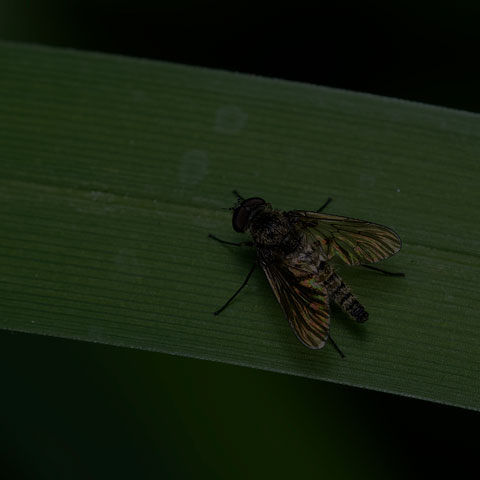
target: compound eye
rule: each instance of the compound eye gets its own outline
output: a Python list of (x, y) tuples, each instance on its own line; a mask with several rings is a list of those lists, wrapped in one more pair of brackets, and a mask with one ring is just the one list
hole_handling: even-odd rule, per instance
[(265, 200), (259, 197), (252, 197), (245, 200), (235, 210), (232, 219), (232, 223), (233, 229), (237, 232), (243, 233), (248, 229), (251, 216), (252, 212), (259, 207), (266, 204)]
[(232, 219), (232, 225), (234, 230), (241, 233), (245, 232), (247, 228), (250, 213), (248, 209), (242, 206), (235, 209)]
[(259, 197), (252, 197), (248, 199), (247, 199), (240, 205), (251, 210), (266, 203), (265, 200)]

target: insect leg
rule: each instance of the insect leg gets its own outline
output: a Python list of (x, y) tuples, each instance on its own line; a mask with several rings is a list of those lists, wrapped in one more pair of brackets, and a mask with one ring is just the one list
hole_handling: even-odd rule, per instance
[(334, 341), (330, 334), (329, 337), (329, 339), (335, 349), (339, 354), (342, 358), (345, 358), (345, 356), (344, 354)]
[(366, 268), (391, 276), (400, 276), (405, 277), (405, 273), (399, 272), (391, 272), (381, 269), (380, 268), (368, 265), (360, 265), (365, 268)]
[(256, 263), (254, 263), (251, 269), (246, 278), (241, 286), (234, 294), (221, 308), (214, 312), (214, 315), (217, 315), (221, 313), (232, 301), (240, 292), (247, 284), (249, 279), (251, 276), (256, 266)]
[(245, 242), (234, 243), (236, 242), (230, 242), (220, 239), (217, 237), (211, 234), (209, 234), (208, 237), (213, 239), (223, 244), (237, 246), (254, 246), (253, 242), (249, 241)]
[(325, 203), (317, 210), (317, 213), (319, 213), (324, 210), (327, 206), (332, 200), (333, 199), (329, 197)]

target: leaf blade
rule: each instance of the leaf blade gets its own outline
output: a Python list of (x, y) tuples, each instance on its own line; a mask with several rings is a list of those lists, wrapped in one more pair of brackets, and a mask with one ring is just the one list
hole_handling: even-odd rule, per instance
[[(3, 138), (0, 147), (5, 176), (0, 180), (0, 259), (1, 328), (154, 350), (272, 370), (407, 395), (475, 409), (480, 408), (477, 275), (480, 269), (478, 223), (471, 222), (480, 207), (476, 189), (480, 148), (478, 115), (314, 86), (149, 61), (4, 43), (0, 47), (0, 61), (2, 65), (0, 120)], [(211, 314), (239, 287), (254, 257), (253, 252), (226, 248), (208, 240), (208, 232), (236, 241), (239, 237), (231, 231), (230, 213), (220, 209), (232, 205), (231, 189), (236, 188), (244, 195), (261, 195), (277, 207), (287, 209), (317, 209), (329, 195), (335, 199), (328, 212), (390, 225), (402, 236), (403, 250), (381, 267), (407, 272), (407, 279), (391, 279), (341, 266), (338, 271), (370, 311), (369, 325), (355, 326), (334, 309), (331, 332), (348, 357), (341, 361), (332, 349), (311, 353), (294, 337), (264, 278), (256, 274), (247, 289), (218, 319)]]

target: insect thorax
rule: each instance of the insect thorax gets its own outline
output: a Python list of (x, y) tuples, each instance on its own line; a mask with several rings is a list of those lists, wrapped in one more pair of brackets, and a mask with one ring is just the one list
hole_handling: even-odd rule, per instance
[(250, 228), (250, 232), (255, 243), (260, 246), (267, 247), (279, 247), (286, 252), (297, 247), (298, 243), (298, 237), (293, 227), (284, 213), (276, 210), (267, 211), (260, 213), (253, 218)]

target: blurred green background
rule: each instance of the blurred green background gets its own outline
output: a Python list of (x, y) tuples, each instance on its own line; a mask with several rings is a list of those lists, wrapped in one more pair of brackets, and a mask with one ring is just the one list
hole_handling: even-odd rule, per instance
[[(429, 474), (455, 463), (459, 471), (475, 461), (476, 447), (468, 435), (480, 426), (479, 414), (427, 402), (255, 370), (166, 355), (0, 331), (0, 349), (3, 367), (0, 424), (0, 446), (3, 478), (228, 478), (276, 477), (399, 478)], [(429, 3), (342, 2), (342, 6), (320, 5), (314, 8), (296, 1), (295, 7), (266, 7), (259, 3), (236, 2), (217, 5), (182, 1), (170, 6), (148, 1), (4, 1), (0, 2), (0, 38), (160, 59), (302, 81), (397, 97), (480, 112), (480, 69), (478, 60), (480, 7), (478, 2), (457, 1), (454, 6)]]

